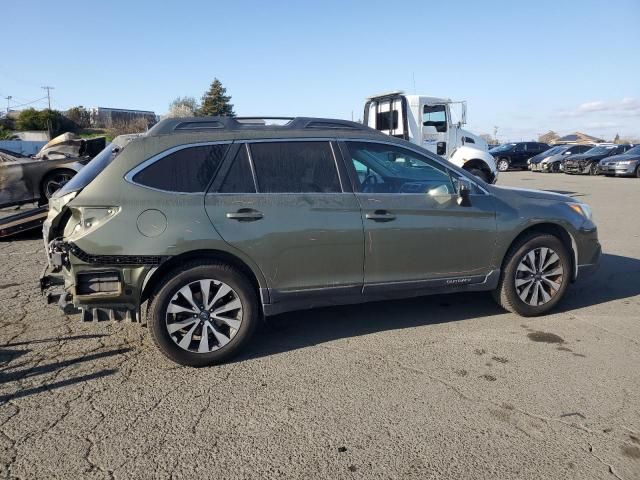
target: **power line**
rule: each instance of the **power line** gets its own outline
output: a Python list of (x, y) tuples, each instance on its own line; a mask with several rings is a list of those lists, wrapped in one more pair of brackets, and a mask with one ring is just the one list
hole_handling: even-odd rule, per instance
[(14, 105), (13, 108), (18, 108), (24, 106), (30, 105), (47, 99), (47, 97), (43, 97), (32, 101), (17, 105)]

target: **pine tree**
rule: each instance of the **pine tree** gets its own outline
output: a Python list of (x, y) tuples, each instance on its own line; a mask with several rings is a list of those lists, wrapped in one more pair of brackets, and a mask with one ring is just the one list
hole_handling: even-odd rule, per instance
[(221, 82), (216, 77), (207, 92), (203, 95), (200, 108), (197, 113), (201, 116), (235, 116), (235, 112), (233, 110), (233, 105), (229, 103), (231, 96), (226, 95), (226, 88), (223, 87)]

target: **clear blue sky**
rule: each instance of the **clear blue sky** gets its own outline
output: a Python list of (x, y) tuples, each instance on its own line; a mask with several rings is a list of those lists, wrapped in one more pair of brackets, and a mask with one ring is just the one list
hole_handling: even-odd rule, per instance
[[(365, 96), (394, 88), (414, 92), (422, 94), (468, 100), (470, 129), (476, 133), (490, 133), (497, 124), (500, 140), (528, 139), (551, 128), (562, 133), (577, 130), (608, 137), (616, 134), (640, 136), (640, 0), (580, 1), (361, 1), (292, 2), (258, 1), (101, 2), (99, 10), (86, 1), (4, 1), (0, 11), (3, 46), (0, 64), (0, 96), (14, 95), (13, 105), (43, 97), (42, 85), (53, 85), (53, 108), (65, 109), (74, 105), (144, 109), (163, 114), (174, 97), (188, 95), (199, 98), (215, 76), (226, 86), (239, 115), (309, 115), (360, 119)], [(44, 107), (42, 100), (33, 106)]]

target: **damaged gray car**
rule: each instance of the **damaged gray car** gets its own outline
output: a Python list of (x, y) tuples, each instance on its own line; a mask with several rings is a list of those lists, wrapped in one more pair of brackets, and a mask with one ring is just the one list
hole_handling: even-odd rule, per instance
[(38, 154), (32, 157), (28, 157), (6, 151), (0, 151), (0, 207), (25, 204), (33, 202), (46, 203), (51, 196), (68, 181), (92, 158), (105, 147), (105, 138), (101, 137), (93, 139), (82, 139), (72, 134), (64, 134), (55, 138), (45, 145)]

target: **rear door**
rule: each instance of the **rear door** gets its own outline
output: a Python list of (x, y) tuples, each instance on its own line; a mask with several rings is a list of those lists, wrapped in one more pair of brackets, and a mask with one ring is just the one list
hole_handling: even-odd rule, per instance
[(354, 194), (343, 180), (345, 174), (343, 165), (340, 173), (334, 152), (337, 146), (329, 140), (293, 141), (259, 141), (243, 143), (218, 176), (205, 200), (206, 210), (214, 226), (224, 240), (251, 258), (261, 269), (268, 283), (272, 300), (276, 302), (287, 297), (319, 294), (325, 296), (328, 288), (335, 294), (360, 294), (363, 282), (364, 240), (359, 204)]
[(464, 284), (483, 280), (492, 268), (496, 236), (496, 224), (494, 204), (491, 196), (478, 189), (472, 196), (472, 206), (464, 207), (457, 204), (457, 173), (428, 157), (399, 146), (376, 142), (348, 141), (341, 144), (358, 199), (362, 207), (365, 237), (365, 293), (392, 288), (406, 288), (407, 284), (431, 286), (449, 285), (452, 278)]

